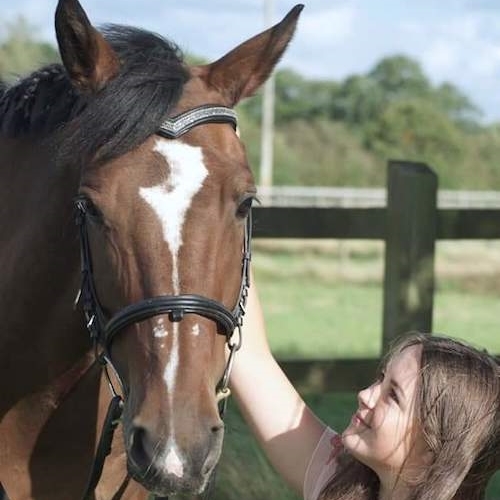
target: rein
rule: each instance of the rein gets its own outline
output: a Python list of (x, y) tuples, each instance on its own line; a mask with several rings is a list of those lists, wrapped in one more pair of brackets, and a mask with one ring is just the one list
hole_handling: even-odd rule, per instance
[[(242, 340), (241, 330), (250, 281), (249, 272), (249, 265), (251, 257), (251, 236), (252, 226), (251, 213), (247, 216), (244, 234), (241, 279), (241, 283), (236, 304), (231, 311), (220, 302), (204, 296), (193, 294), (167, 295), (156, 296), (128, 305), (109, 318), (100, 303), (94, 282), (92, 260), (87, 225), (89, 214), (89, 203), (85, 198), (79, 197), (75, 200), (76, 213), (76, 223), (79, 230), (81, 265), (81, 286), (75, 302), (82, 305), (87, 329), (95, 349), (96, 358), (102, 365), (109, 383), (112, 396), (85, 492), (82, 500), (89, 500), (100, 479), (105, 459), (110, 452), (114, 432), (120, 420), (124, 401), (114, 388), (108, 369), (109, 366), (120, 384), (122, 394), (126, 397), (126, 388), (111, 360), (111, 348), (114, 338), (126, 328), (138, 322), (160, 315), (168, 314), (172, 322), (180, 322), (186, 314), (196, 314), (216, 322), (225, 336), (229, 351), (229, 355), (222, 378), (217, 386), (216, 393), (220, 417), (223, 419), (229, 394), (229, 378), (235, 355), (241, 346)], [(236, 130), (237, 122), (236, 114), (232, 109), (215, 105), (205, 105), (191, 110), (164, 121), (156, 134), (171, 139), (176, 139), (194, 127), (205, 123), (230, 123)]]

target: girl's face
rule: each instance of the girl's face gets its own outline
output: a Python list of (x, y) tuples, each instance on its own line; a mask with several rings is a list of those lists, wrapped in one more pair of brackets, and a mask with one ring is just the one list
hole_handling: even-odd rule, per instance
[(414, 345), (406, 348), (392, 358), (379, 380), (358, 394), (359, 407), (342, 437), (345, 449), (361, 462), (370, 467), (382, 478), (393, 473), (399, 474), (403, 467), (420, 464), (425, 447), (421, 436), (414, 424), (415, 398), (419, 376), (421, 353), (421, 345)]

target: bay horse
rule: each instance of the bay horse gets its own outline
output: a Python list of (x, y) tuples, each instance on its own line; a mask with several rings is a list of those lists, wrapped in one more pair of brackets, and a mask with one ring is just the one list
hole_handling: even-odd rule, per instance
[(54, 18), (62, 64), (44, 67), (10, 87), (0, 86), (0, 272), (0, 482), (11, 500), (69, 500), (83, 497), (110, 401), (123, 398), (123, 412), (97, 487), (89, 496), (96, 499), (145, 499), (151, 494), (162, 497), (180, 492), (202, 493), (220, 456), (224, 429), (217, 403), (227, 385), (227, 343), (231, 354), (239, 342), (232, 333), (241, 322), (247, 281), (249, 225), (248, 216), (256, 188), (236, 126), (235, 104), (253, 93), (266, 80), (293, 36), (302, 5), (295, 6), (279, 24), (246, 41), (212, 64), (188, 66), (175, 45), (152, 33), (130, 27), (108, 26), (100, 31), (93, 27), (78, 0), (59, 0)]

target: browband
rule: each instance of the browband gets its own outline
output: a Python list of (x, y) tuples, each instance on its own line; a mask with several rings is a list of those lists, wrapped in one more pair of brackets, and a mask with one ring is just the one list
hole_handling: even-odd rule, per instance
[(230, 123), (236, 131), (237, 125), (237, 113), (232, 109), (224, 106), (214, 105), (205, 105), (187, 111), (171, 118), (167, 118), (161, 125), (157, 133), (162, 136), (171, 139), (176, 139), (194, 127), (201, 124), (208, 123)]

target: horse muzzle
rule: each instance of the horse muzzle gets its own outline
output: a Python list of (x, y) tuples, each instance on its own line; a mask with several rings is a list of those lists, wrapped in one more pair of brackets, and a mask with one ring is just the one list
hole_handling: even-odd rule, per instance
[(165, 496), (177, 493), (190, 493), (199, 494), (204, 490), (218, 461), (222, 448), (224, 428), (221, 420), (210, 426), (203, 432), (193, 429), (193, 435), (197, 439), (189, 439), (185, 436), (158, 437), (144, 426), (132, 425), (126, 434), (128, 461), (128, 469), (131, 476), (149, 491), (158, 496)]

